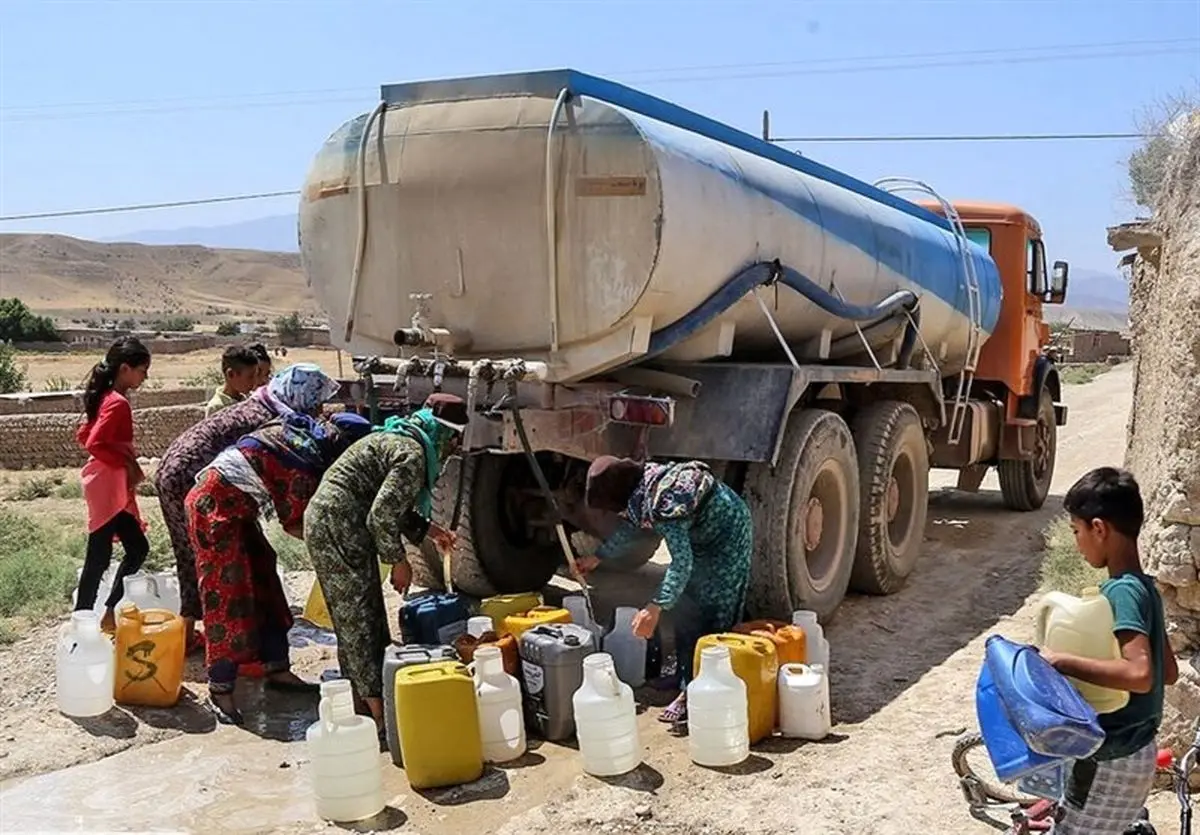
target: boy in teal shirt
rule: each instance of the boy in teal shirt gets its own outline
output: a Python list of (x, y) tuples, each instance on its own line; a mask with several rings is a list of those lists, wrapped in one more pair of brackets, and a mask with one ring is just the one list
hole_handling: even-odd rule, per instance
[(1161, 720), (1165, 685), (1174, 684), (1178, 675), (1177, 664), (1167, 640), (1162, 603), (1153, 579), (1143, 572), (1136, 541), (1145, 515), (1138, 484), (1129, 472), (1106, 466), (1085, 474), (1068, 492), (1064, 500), (1079, 551), (1091, 566), (1107, 569), (1110, 578), (1101, 585), (1101, 592), (1113, 607), (1114, 633), (1121, 648), (1121, 659), (1100, 660), (1043, 650), (1042, 655), (1062, 674), (1093, 684), (1131, 693), (1126, 707), (1098, 718), (1107, 738), (1093, 757), (1076, 762), (1068, 781), (1063, 818), (1054, 830), (1061, 835), (1121, 835), (1132, 825), (1146, 801), (1155, 779), (1157, 749), (1156, 737)]

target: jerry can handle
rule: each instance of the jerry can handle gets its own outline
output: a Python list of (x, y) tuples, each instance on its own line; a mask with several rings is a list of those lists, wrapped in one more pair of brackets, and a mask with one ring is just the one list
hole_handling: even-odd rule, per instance
[(322, 725), (322, 730), (327, 734), (335, 733), (337, 729), (337, 723), (333, 721), (331, 714), (332, 708), (329, 699), (323, 699), (319, 702), (318, 709), (318, 718)]
[(605, 676), (611, 686), (612, 696), (619, 697), (621, 693), (621, 682), (614, 669), (605, 669)]
[(145, 579), (156, 597), (161, 597), (159, 584), (157, 578), (152, 574), (146, 573)]

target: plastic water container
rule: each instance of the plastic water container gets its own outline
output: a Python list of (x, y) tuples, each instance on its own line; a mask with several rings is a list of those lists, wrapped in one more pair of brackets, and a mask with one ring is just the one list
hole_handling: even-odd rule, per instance
[(490, 617), (498, 634), (506, 634), (505, 620), (508, 616), (527, 612), (543, 605), (543, 597), (534, 591), (529, 593), (498, 595), (482, 600), (479, 606), (479, 614)]
[(985, 642), (985, 659), (976, 688), (976, 708), (981, 734), (998, 777), (1007, 783), (1054, 764), (1058, 759), (1085, 759), (1098, 749), (1105, 737), (1094, 710), (1071, 684), (1042, 658), (1034, 647), (1018, 644), (998, 636), (992, 636)]
[(708, 767), (728, 767), (744, 761), (749, 755), (750, 749), (746, 685), (734, 672), (728, 647), (721, 645), (702, 648), (699, 675), (688, 684), (687, 691), (689, 756), (696, 764)]
[[(1050, 592), (1043, 597), (1037, 608), (1035, 626), (1036, 632), (1035, 645), (1056, 651), (1089, 658), (1105, 660), (1119, 659), (1122, 654), (1113, 630), (1114, 622), (1111, 606), (1098, 588), (1092, 587), (1082, 591), (1081, 598), (1059, 592)], [(1128, 692), (1106, 688), (1071, 678), (1067, 678), (1098, 713), (1111, 713), (1127, 706), (1130, 696)]]
[(494, 621), (490, 616), (484, 615), (470, 617), (467, 622), (467, 635), (471, 637), (478, 638), (486, 633), (495, 632)]
[(399, 736), (406, 777), (414, 789), (436, 788), (464, 784), (478, 779), (483, 773), (483, 753), (474, 679), (464, 665), (449, 660), (406, 667), (398, 671), (395, 681)]
[(830, 646), (828, 640), (824, 637), (823, 628), (819, 621), (816, 613), (808, 610), (798, 610), (793, 613), (792, 623), (804, 630), (806, 638), (806, 656), (805, 663), (822, 666), (828, 676), (830, 672)]
[(164, 605), (157, 580), (154, 576), (140, 571), (125, 577), (124, 582), (124, 596), (115, 609), (120, 610), (125, 604), (131, 604), (141, 610), (162, 609), (170, 612), (169, 607)]
[(704, 636), (697, 642), (693, 665), (698, 672), (703, 668), (703, 648), (722, 645), (728, 648), (734, 673), (746, 684), (750, 743), (753, 744), (771, 735), (775, 727), (777, 700), (777, 686), (778, 662), (774, 643), (765, 638), (727, 633)]
[(161, 607), (176, 614), (181, 613), (181, 594), (178, 577), (174, 571), (169, 572), (158, 572), (151, 575), (159, 594)]
[(526, 735), (520, 686), (516, 678), (505, 671), (504, 662), (500, 649), (494, 645), (477, 648), (474, 660), (474, 678), (484, 762), (503, 763), (520, 757), (526, 752)]
[(615, 611), (615, 623), (613, 631), (606, 636), (603, 643), (604, 651), (612, 656), (619, 679), (635, 689), (645, 684), (647, 640), (633, 635), (633, 620), (639, 610), (632, 607), (618, 607)]
[(806, 633), (802, 627), (775, 620), (755, 620), (736, 625), (732, 630), (733, 633), (752, 635), (766, 638), (775, 643), (777, 655), (780, 665), (806, 663)]
[(130, 603), (122, 603), (117, 612), (115, 637), (116, 657), (114, 696), (118, 704), (166, 708), (175, 705), (181, 696), (185, 661), (185, 626), (181, 617), (164, 609), (142, 610)]
[(585, 772), (598, 777), (609, 777), (628, 773), (640, 765), (642, 757), (632, 688), (618, 678), (613, 657), (603, 652), (590, 654), (583, 661), (583, 682), (572, 698), (577, 738)]
[(583, 660), (595, 651), (590, 630), (578, 625), (569, 623), (538, 625), (523, 634), (519, 645), (526, 725), (548, 741), (559, 741), (569, 738), (575, 731), (573, 695), (583, 683)]
[(605, 627), (591, 618), (588, 613), (587, 601), (581, 593), (562, 597), (562, 607), (570, 613), (571, 622), (586, 627), (593, 633), (595, 647), (600, 648), (603, 644), (604, 638), (607, 631)]
[(505, 672), (515, 677), (520, 677), (520, 662), (517, 643), (512, 635), (498, 635), (493, 631), (488, 631), (477, 637), (465, 632), (455, 640), (454, 647), (459, 659), (464, 663), (468, 664), (473, 661), (478, 650), (485, 647), (494, 647), (500, 650)]
[(820, 665), (786, 664), (780, 667), (778, 678), (778, 706), (780, 732), (785, 737), (817, 741), (826, 738), (832, 730), (830, 707), (829, 681)]
[(109, 639), (100, 629), (100, 619), (94, 611), (76, 611), (62, 628), (58, 637), (56, 665), (56, 697), (58, 709), (66, 716), (83, 718), (103, 715), (114, 705), (114, 655), (113, 646)]
[(429, 592), (406, 598), (400, 609), (400, 628), (404, 644), (428, 644), (452, 645), (455, 639), (466, 632), (469, 614), (465, 604), (458, 594), (441, 592)]
[(306, 732), (317, 812), (322, 819), (333, 822), (351, 822), (373, 817), (381, 812), (384, 806), (377, 726), (371, 718), (355, 715), (350, 682), (342, 678), (322, 683), (318, 713), (319, 719)]
[[(570, 613), (567, 609), (547, 606), (538, 606), (528, 611), (510, 615), (505, 618), (502, 633), (510, 634), (519, 641), (525, 632), (540, 625), (549, 624), (564, 624), (573, 623)], [(592, 638), (592, 644), (595, 646), (594, 633), (585, 626)]]
[(403, 766), (403, 761), (399, 738), (395, 683), (398, 671), (407, 667), (439, 661), (452, 661), (459, 660), (453, 647), (446, 645), (391, 645), (385, 651), (383, 666), (383, 691), (385, 730), (390, 756), (395, 766)]

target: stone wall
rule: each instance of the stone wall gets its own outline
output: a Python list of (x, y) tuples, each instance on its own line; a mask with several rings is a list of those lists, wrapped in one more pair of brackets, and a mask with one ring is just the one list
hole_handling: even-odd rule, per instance
[(1162, 741), (1180, 750), (1191, 740), (1191, 725), (1200, 713), (1200, 418), (1200, 265), (1200, 112), (1192, 115), (1189, 138), (1173, 161), (1156, 217), (1148, 224), (1132, 224), (1110, 230), (1109, 241), (1119, 251), (1136, 248), (1131, 295), (1135, 379), (1126, 462), (1141, 483), (1146, 501), (1147, 519), (1140, 543), (1147, 570), (1156, 576), (1166, 609), (1170, 639), (1180, 661), (1180, 683), (1168, 691), (1168, 706)]
[[(74, 439), (80, 416), (70, 413), (0, 416), (0, 469), (10, 470), (74, 467), (82, 466), (86, 459), (86, 454)], [(135, 446), (143, 458), (159, 458), (176, 437), (204, 417), (202, 404), (139, 409), (134, 412)]]

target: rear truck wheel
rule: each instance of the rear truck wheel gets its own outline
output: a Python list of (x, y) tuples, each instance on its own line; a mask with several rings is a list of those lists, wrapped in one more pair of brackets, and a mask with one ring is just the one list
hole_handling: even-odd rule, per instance
[[(529, 512), (538, 501), (531, 502), (529, 497), (537, 493), (536, 482), (524, 456), (483, 454), (467, 458), (457, 545), (452, 561), (452, 574), (455, 590), (477, 597), (543, 590), (562, 562), (562, 553), (552, 526), (531, 526)], [(452, 518), (458, 484), (460, 459), (452, 459), (446, 466), (435, 491), (433, 518), (439, 524), (448, 526)], [(414, 564), (414, 581), (431, 588), (443, 588), (441, 561), (432, 545), (427, 542), (422, 547), (420, 565)]]
[(1055, 465), (1057, 444), (1057, 425), (1052, 394), (1044, 388), (1040, 395), (1033, 454), (1029, 460), (1000, 460), (998, 472), (1002, 495), (1005, 504), (1010, 510), (1033, 511), (1042, 507), (1049, 493)]
[(851, 424), (858, 458), (860, 493), (860, 512), (856, 555), (850, 582), (851, 588), (862, 593), (881, 595), (893, 594), (901, 588), (914, 567), (922, 548), (928, 505), (929, 466), (926, 439), (919, 415), (910, 404), (893, 401), (883, 401), (870, 405), (857, 414)]
[(858, 533), (859, 503), (858, 465), (853, 437), (846, 423), (834, 412), (808, 408), (790, 414), (777, 466), (757, 462), (748, 468), (745, 491), (754, 524), (755, 551), (747, 597), (747, 614), (753, 618), (789, 619), (794, 609), (814, 610), (822, 621), (829, 619), (843, 599), (849, 585)]

